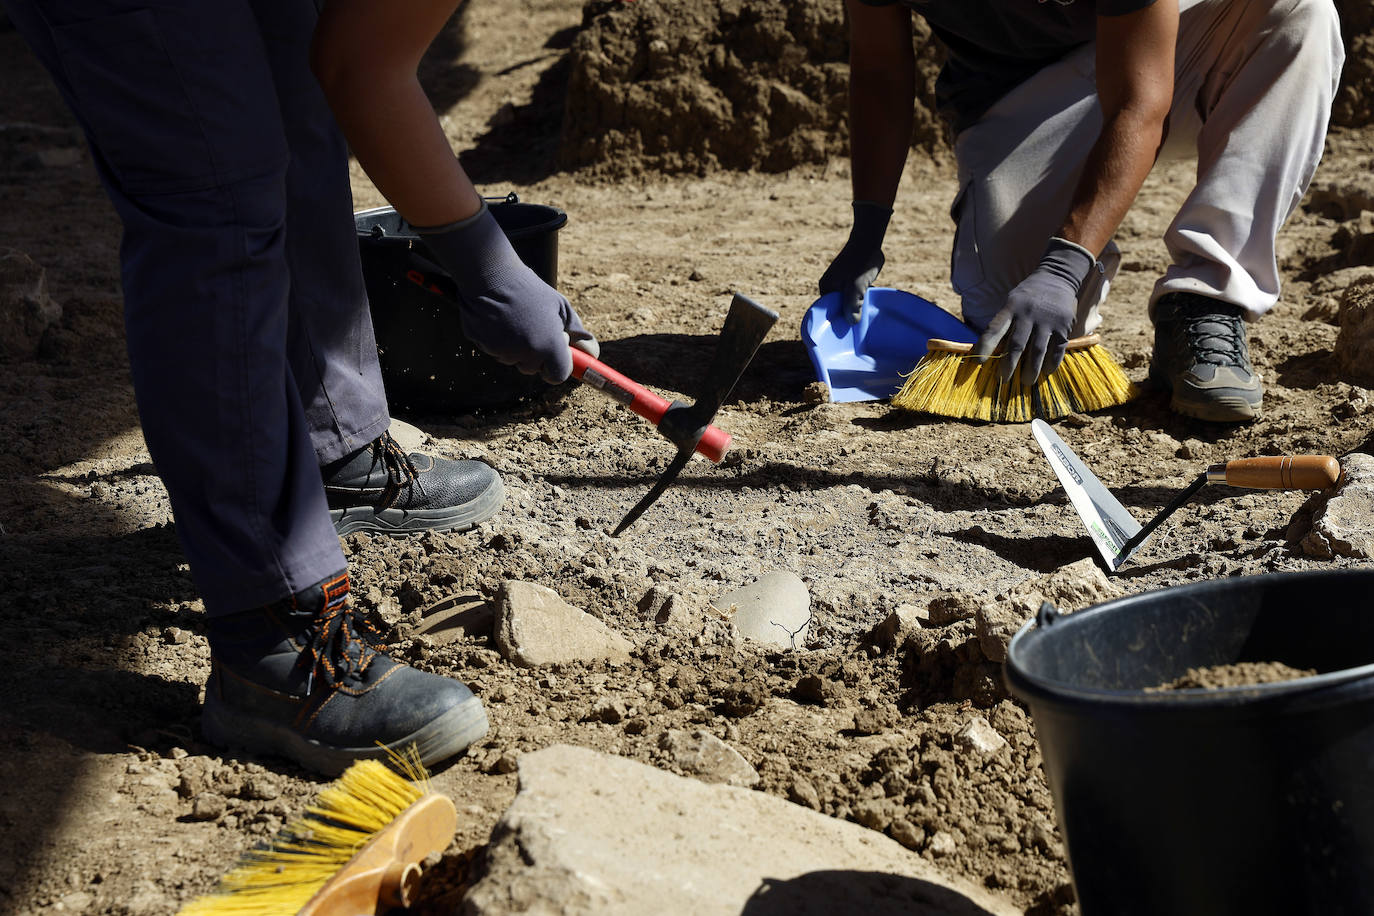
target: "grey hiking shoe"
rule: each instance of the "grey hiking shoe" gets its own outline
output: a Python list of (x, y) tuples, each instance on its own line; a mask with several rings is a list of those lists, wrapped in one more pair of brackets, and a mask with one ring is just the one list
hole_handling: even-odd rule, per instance
[(1149, 373), (1151, 380), (1172, 392), (1171, 407), (1175, 412), (1200, 419), (1221, 422), (1246, 422), (1260, 417), (1263, 388), (1260, 377), (1254, 371), (1249, 359), (1243, 310), (1237, 306), (1191, 293), (1172, 293), (1161, 297), (1156, 305), (1154, 347)]
[(504, 489), (500, 476), (488, 465), (478, 461), (437, 458), (417, 452), (407, 454), (389, 434), (384, 433), (378, 439), (354, 453), (321, 469), (331, 519), (339, 535), (360, 531), (390, 534), (401, 534), (427, 530), (467, 530), (494, 515), (504, 499)]
[(348, 574), (342, 573), (277, 603), (208, 620), (212, 667), (201, 720), (202, 734), (212, 744), (290, 758), (310, 770), (333, 776), (358, 759), (386, 757), (388, 747), (401, 751), (413, 743), (426, 766), (455, 755), (485, 735), (489, 724), (482, 703), (459, 681), (404, 666), (386, 655), (375, 631), (349, 601)]

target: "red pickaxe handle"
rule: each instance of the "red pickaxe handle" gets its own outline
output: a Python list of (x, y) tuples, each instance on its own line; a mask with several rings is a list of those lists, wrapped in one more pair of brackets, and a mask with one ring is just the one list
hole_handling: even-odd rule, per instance
[[(617, 401), (657, 426), (672, 403), (654, 393), (576, 347), (571, 347), (573, 362), (573, 376)], [(696, 451), (711, 461), (719, 463), (731, 444), (731, 435), (710, 424), (696, 446)]]

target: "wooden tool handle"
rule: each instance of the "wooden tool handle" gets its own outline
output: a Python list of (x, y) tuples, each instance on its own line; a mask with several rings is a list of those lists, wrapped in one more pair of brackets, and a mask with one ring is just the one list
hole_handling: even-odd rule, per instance
[[(938, 338), (930, 338), (927, 342), (927, 352), (971, 353), (974, 344)], [(1088, 348), (1100, 344), (1100, 335), (1092, 334), (1070, 339), (1067, 343), (1066, 350), (1070, 351)], [(1001, 356), (1001, 350), (993, 352), (992, 357)]]
[[(670, 406), (670, 402), (576, 347), (572, 347), (573, 376), (610, 397), (657, 426)], [(709, 425), (694, 450), (715, 463), (719, 463), (730, 446), (732, 436), (713, 425)]]
[(1325, 489), (1338, 484), (1342, 470), (1334, 457), (1322, 455), (1286, 455), (1233, 460), (1207, 469), (1208, 479), (1236, 487), (1274, 489)]
[(367, 914), (385, 911), (392, 907), (409, 905), (422, 862), (432, 853), (442, 853), (453, 839), (457, 824), (456, 810), (451, 800), (440, 794), (429, 794), (414, 803), (378, 832), (312, 896), (296, 916), (330, 916), (334, 914)]

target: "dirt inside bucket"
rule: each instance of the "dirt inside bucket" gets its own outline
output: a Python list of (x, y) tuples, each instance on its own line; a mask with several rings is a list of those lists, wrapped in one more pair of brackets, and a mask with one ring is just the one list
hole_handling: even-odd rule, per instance
[(1208, 689), (1276, 683), (1313, 676), (1319, 673), (1314, 669), (1297, 669), (1280, 662), (1270, 661), (1266, 662), (1243, 662), (1199, 668), (1191, 668), (1181, 676), (1165, 684), (1152, 688), (1148, 692), (1188, 689)]

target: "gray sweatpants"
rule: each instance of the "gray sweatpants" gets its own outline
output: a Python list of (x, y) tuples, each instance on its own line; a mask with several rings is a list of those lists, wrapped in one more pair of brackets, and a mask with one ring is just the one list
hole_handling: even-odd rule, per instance
[[(1276, 234), (1303, 196), (1321, 156), (1332, 102), (1344, 58), (1337, 15), (1330, 0), (1182, 0), (1173, 103), (1162, 158), (1196, 157), (1197, 182), (1163, 236), (1173, 262), (1154, 288), (1149, 305), (1169, 291), (1190, 291), (1240, 306), (1252, 321), (1276, 304), (1280, 285), (1275, 253)], [(997, 102), (977, 123), (960, 133), (956, 142), (960, 189), (951, 211), (957, 226), (951, 262), (951, 282), (962, 301), (963, 318), (980, 331), (1003, 306), (1007, 293), (1034, 269), (1047, 241), (1064, 222), (1077, 182), (1103, 123), (1095, 89), (1095, 47), (1090, 43), (1042, 70)], [(1113, 242), (1101, 255), (1105, 277), (1084, 289), (1074, 334), (1090, 333), (1101, 323), (1098, 309), (1121, 258)]]

